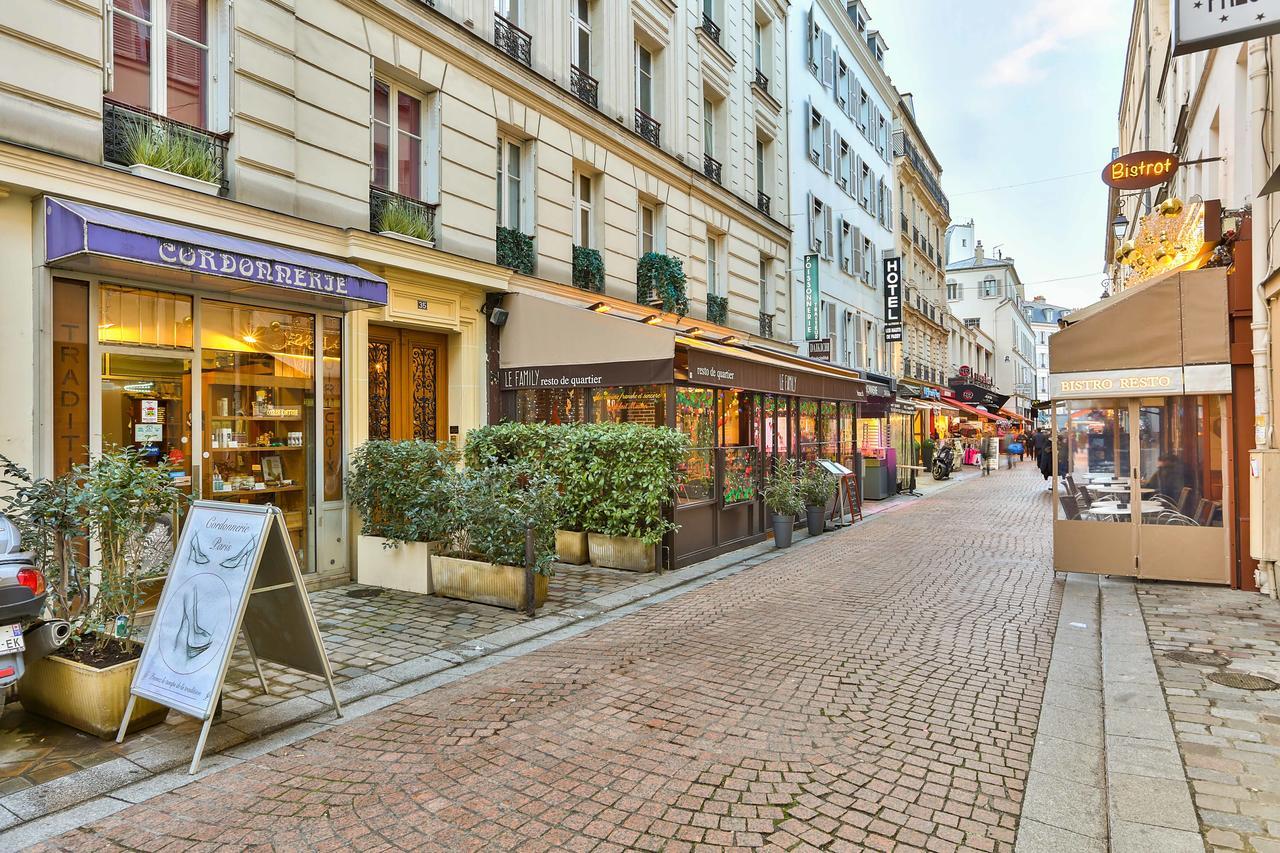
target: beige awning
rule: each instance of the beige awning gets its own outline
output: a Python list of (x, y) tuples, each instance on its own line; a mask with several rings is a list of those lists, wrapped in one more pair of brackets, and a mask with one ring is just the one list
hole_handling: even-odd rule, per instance
[(591, 387), (671, 383), (674, 375), (675, 331), (601, 313), (525, 293), (511, 293), (502, 302), (509, 314), (501, 333), (499, 365), (503, 389)]
[(706, 385), (835, 401), (862, 402), (866, 401), (866, 382), (847, 371), (833, 366), (830, 370), (817, 365), (805, 366), (784, 357), (767, 355), (758, 349), (745, 349), (688, 337), (681, 336), (676, 339), (682, 349), (688, 381), (696, 385)]

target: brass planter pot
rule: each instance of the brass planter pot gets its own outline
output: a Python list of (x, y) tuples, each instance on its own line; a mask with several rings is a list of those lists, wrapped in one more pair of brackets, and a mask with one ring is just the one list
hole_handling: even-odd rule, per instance
[(658, 545), (647, 545), (639, 538), (610, 536), (594, 533), (589, 533), (589, 552), (592, 565), (597, 566), (639, 572), (655, 572), (658, 566)]
[[(524, 608), (525, 594), (525, 568), (455, 557), (432, 555), (431, 560), (431, 574), (436, 595), (517, 610)], [(546, 575), (534, 574), (534, 592), (533, 599), (535, 608), (545, 604), (548, 592), (548, 579)]]
[(555, 537), (557, 561), (572, 565), (585, 565), (589, 560), (588, 534), (583, 532), (564, 530), (556, 530)]
[[(123, 662), (103, 669), (99, 669), (52, 654), (29, 666), (20, 684), (19, 690), (21, 703), (26, 710), (104, 739), (115, 739), (123, 716), (138, 659)], [(149, 700), (138, 698), (130, 722), (129, 733), (163, 722), (169, 709)]]

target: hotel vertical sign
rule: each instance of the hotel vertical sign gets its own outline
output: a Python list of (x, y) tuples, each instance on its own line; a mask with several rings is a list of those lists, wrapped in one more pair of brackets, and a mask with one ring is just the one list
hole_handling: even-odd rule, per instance
[(817, 254), (806, 254), (804, 258), (803, 270), (804, 278), (804, 315), (805, 341), (819, 340), (820, 336), (820, 311), (821, 305), (819, 271), (819, 262)]
[(1174, 0), (1173, 56), (1184, 55), (1280, 33), (1280, 0)]
[(884, 339), (886, 343), (899, 342), (903, 341), (903, 320), (901, 290), (901, 257), (890, 257), (883, 260), (885, 322), (884, 329)]

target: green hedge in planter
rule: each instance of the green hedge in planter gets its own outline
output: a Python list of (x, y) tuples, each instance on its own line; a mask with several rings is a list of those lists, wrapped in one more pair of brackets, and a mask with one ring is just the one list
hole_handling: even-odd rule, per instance
[(688, 314), (689, 306), (686, 291), (686, 278), (681, 260), (661, 253), (651, 252), (645, 254), (639, 259), (637, 267), (637, 303), (648, 304), (655, 295), (662, 300), (663, 310), (683, 317)]
[(582, 289), (593, 292), (603, 292), (605, 282), (603, 261), (599, 251), (589, 247), (573, 246), (573, 284)]
[(498, 265), (504, 266), (526, 275), (533, 275), (535, 260), (533, 238), (514, 229), (498, 226), (496, 234), (496, 261)]
[(534, 463), (518, 462), (511, 464), (464, 471), (453, 480), (453, 495), (448, 514), (456, 555), (507, 566), (524, 566), (526, 559), (526, 530), (532, 527), (534, 542), (534, 572), (550, 576), (555, 555), (555, 533), (562, 515), (559, 480)]
[(723, 325), (727, 322), (728, 314), (728, 298), (725, 296), (721, 296), (713, 294), (708, 294), (707, 301), (707, 317), (708, 321)]
[(351, 502), (362, 518), (362, 535), (386, 538), (386, 547), (394, 547), (404, 542), (429, 542), (447, 538), (451, 531), (448, 513), (452, 501), (459, 454), (453, 447), (422, 441), (368, 441), (356, 449), (352, 456), (346, 487)]

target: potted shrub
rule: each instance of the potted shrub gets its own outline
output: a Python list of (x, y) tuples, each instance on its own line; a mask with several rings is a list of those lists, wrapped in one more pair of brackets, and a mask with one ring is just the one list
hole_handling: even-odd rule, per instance
[(423, 594), (433, 593), (430, 565), (431, 553), (439, 551), (450, 531), (448, 517), (459, 455), (454, 447), (424, 441), (368, 441), (353, 452), (347, 484), (348, 495), (362, 522), (358, 542), (357, 582), (364, 584)]
[[(155, 465), (131, 448), (107, 453), (55, 480), (37, 480), (5, 460), (4, 480), (11, 491), (5, 507), (22, 531), (54, 593), (49, 600), (52, 617), (69, 621), (72, 633), (65, 647), (30, 666), (20, 684), (20, 698), (25, 709), (105, 739), (116, 736), (141, 651), (136, 617), (149, 583), (163, 577), (172, 555), (174, 515), (184, 497), (175, 485), (169, 465)], [(161, 722), (168, 712), (166, 707), (140, 699), (135, 706), (131, 731)], [(84, 557), (84, 540), (93, 541), (99, 559), (92, 565)]]
[(535, 465), (519, 462), (510, 465), (464, 471), (454, 480), (453, 499), (449, 519), (454, 532), (450, 551), (433, 557), (430, 564), (436, 595), (515, 609), (524, 608), (526, 592), (526, 531), (532, 528), (534, 545), (533, 564), (533, 607), (545, 603), (554, 557), (555, 529), (560, 516), (559, 482)]
[(797, 464), (792, 460), (779, 460), (774, 463), (773, 469), (766, 479), (762, 494), (766, 508), (770, 511), (774, 536), (775, 546), (780, 549), (791, 547), (795, 518), (805, 507), (800, 491), (800, 478)]
[(592, 490), (590, 505), (583, 508), (591, 563), (596, 566), (643, 572), (654, 571), (659, 567), (659, 546), (665, 535), (677, 529), (668, 516), (676, 488), (676, 467), (689, 453), (689, 438), (673, 429), (632, 424), (613, 424), (588, 427), (576, 463)]
[(187, 131), (146, 121), (134, 122), (128, 129), (125, 142), (126, 157), (131, 174), (212, 195), (218, 195), (221, 188), (220, 166), (210, 142), (203, 136)]
[(927, 437), (922, 441), (918, 443), (918, 450), (922, 462), (922, 466), (926, 469), (931, 468), (936, 448), (936, 443), (931, 437)]
[(801, 498), (805, 506), (808, 533), (812, 536), (821, 534), (825, 528), (824, 516), (827, 505), (835, 495), (838, 484), (836, 478), (815, 462), (810, 462), (805, 467), (799, 483)]

